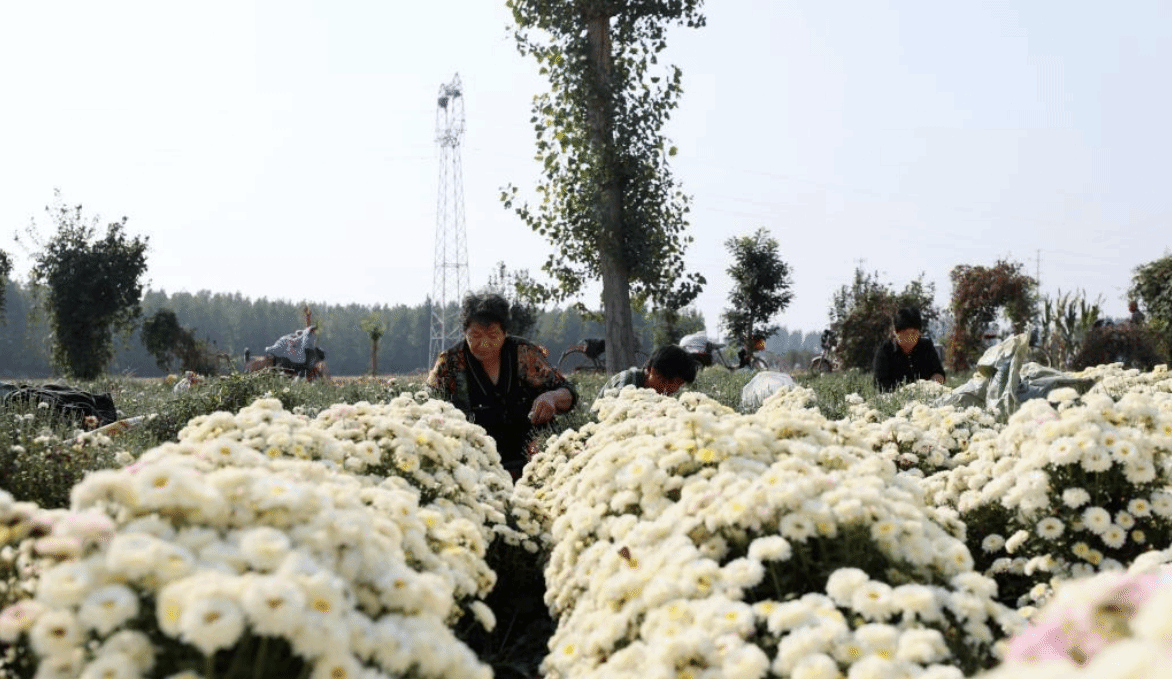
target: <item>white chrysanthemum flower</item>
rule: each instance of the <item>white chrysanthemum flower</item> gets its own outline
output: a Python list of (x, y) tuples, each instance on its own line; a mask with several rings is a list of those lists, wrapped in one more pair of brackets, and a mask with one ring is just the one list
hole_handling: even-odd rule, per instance
[(1172, 638), (1172, 588), (1166, 584), (1154, 592), (1140, 607), (1130, 622), (1131, 628), (1136, 637), (1147, 640), (1163, 642)]
[(739, 589), (748, 589), (760, 583), (765, 574), (765, 569), (759, 560), (748, 558), (740, 558), (732, 560), (722, 568), (722, 577), (724, 582), (732, 587)]
[(1098, 473), (1108, 470), (1112, 465), (1112, 459), (1110, 454), (1102, 448), (1094, 447), (1083, 452), (1081, 460), (1082, 468), (1089, 473)]
[(892, 604), (892, 589), (890, 585), (877, 581), (869, 580), (855, 588), (850, 599), (851, 608), (868, 620), (885, 620), (895, 613)]
[(813, 653), (802, 658), (795, 664), (790, 675), (793, 679), (838, 679), (842, 676), (837, 664), (834, 659), (824, 653)]
[(245, 628), (244, 616), (237, 602), (231, 598), (222, 595), (199, 596), (187, 603), (179, 618), (180, 638), (198, 649), (205, 655), (211, 655), (221, 649), (230, 647), (238, 642)]
[(1036, 527), (1036, 532), (1039, 537), (1049, 540), (1054, 540), (1061, 536), (1065, 529), (1065, 525), (1061, 520), (1056, 517), (1047, 517), (1039, 521)]
[(250, 626), (258, 635), (279, 637), (293, 635), (302, 625), (306, 601), (306, 597), (301, 588), (289, 578), (272, 575), (249, 576), (241, 595), (241, 605), (245, 612)]
[(1063, 403), (1076, 400), (1079, 395), (1078, 391), (1071, 387), (1059, 387), (1048, 392), (1046, 396), (1048, 402), (1056, 404)]
[(783, 534), (787, 539), (799, 542), (804, 542), (815, 533), (816, 528), (814, 522), (802, 512), (792, 512), (785, 515), (779, 523), (779, 532)]
[(142, 675), (133, 661), (125, 654), (121, 652), (116, 651), (100, 654), (83, 669), (79, 679), (139, 679)]
[(142, 632), (135, 630), (121, 630), (107, 638), (101, 645), (98, 652), (100, 655), (108, 653), (120, 653), (133, 664), (140, 673), (146, 673), (153, 669), (155, 664), (155, 649), (148, 636)]
[(196, 555), (182, 545), (170, 542), (164, 542), (159, 544), (154, 552), (156, 558), (155, 563), (154, 575), (159, 583), (164, 584), (186, 577), (194, 573), (197, 563)]
[(1152, 511), (1151, 505), (1145, 498), (1135, 498), (1128, 503), (1127, 511), (1132, 515), (1138, 517), (1146, 517), (1150, 515)]
[(1105, 545), (1113, 549), (1121, 548), (1125, 543), (1128, 535), (1128, 532), (1117, 524), (1110, 524), (1107, 528), (1102, 531), (1099, 535)]
[(201, 504), (208, 499), (204, 490), (201, 474), (181, 456), (172, 455), (140, 468), (134, 476), (134, 490), (139, 506), (149, 509), (160, 509), (173, 510), (177, 508), (192, 509), (199, 509)]
[(878, 655), (867, 655), (852, 665), (846, 679), (888, 679), (903, 676), (896, 662), (886, 657)]
[(1005, 546), (1006, 540), (999, 534), (993, 533), (986, 536), (982, 541), (981, 545), (984, 552), (988, 554), (993, 554), (999, 552)]
[(1063, 503), (1068, 507), (1072, 509), (1077, 509), (1091, 500), (1089, 492), (1082, 488), (1072, 487), (1064, 490), (1062, 495)]
[(1068, 436), (1064, 436), (1055, 440), (1050, 443), (1047, 451), (1048, 458), (1051, 463), (1058, 466), (1073, 464), (1079, 461), (1082, 456), (1082, 452), (1078, 447), (1074, 439)]
[(1086, 509), (1082, 514), (1082, 521), (1087, 530), (1100, 535), (1112, 525), (1112, 520), (1109, 512), (1101, 507), (1093, 506)]
[(114, 629), (139, 613), (139, 600), (130, 588), (120, 584), (112, 584), (94, 590), (82, 601), (78, 614), (79, 620), (84, 627), (95, 630), (99, 635), (106, 636)]
[(38, 600), (26, 599), (12, 604), (0, 612), (0, 642), (11, 644), (16, 641), (20, 634), (27, 632), (36, 620), (48, 608)]
[(1029, 533), (1024, 530), (1017, 530), (1006, 542), (1006, 551), (1011, 554), (1015, 553), (1020, 546), (1024, 544), (1029, 537)]
[(1134, 459), (1123, 465), (1125, 478), (1132, 484), (1144, 484), (1149, 483), (1155, 480), (1157, 474), (1157, 470), (1151, 459)]
[(942, 611), (936, 590), (929, 586), (918, 584), (905, 584), (894, 587), (892, 591), (892, 605), (896, 612), (908, 616), (914, 616), (923, 621), (930, 622), (941, 619)]
[(843, 606), (849, 605), (855, 592), (870, 580), (869, 576), (861, 569), (853, 568), (839, 568), (828, 577), (826, 587), (826, 592), (838, 605)]
[(141, 532), (119, 532), (110, 542), (105, 552), (105, 565), (112, 572), (133, 580), (145, 578), (155, 573), (157, 562), (156, 553), (160, 540), (153, 535)]
[(84, 630), (76, 617), (68, 610), (57, 609), (43, 612), (35, 621), (29, 631), (29, 642), (35, 652), (42, 657), (69, 655), (85, 641)]
[(74, 679), (80, 675), (85, 662), (85, 654), (81, 648), (74, 648), (68, 652), (39, 658), (37, 669), (34, 679)]
[(1151, 493), (1151, 510), (1158, 516), (1162, 518), (1172, 518), (1172, 493), (1162, 490)]
[(964, 679), (964, 673), (958, 668), (947, 665), (932, 665), (925, 668), (922, 674), (917, 675), (917, 679)]
[(469, 604), (469, 608), (476, 619), (486, 631), (491, 632), (495, 629), (496, 623), (495, 613), (488, 605), (481, 601), (474, 601)]
[(899, 637), (895, 656), (897, 660), (925, 665), (940, 661), (948, 660), (951, 654), (942, 635), (938, 630), (931, 628), (903, 630)]
[(314, 663), (310, 679), (359, 679), (366, 676), (361, 664), (350, 652), (340, 652), (335, 650), (318, 659)]
[(748, 552), (749, 558), (761, 561), (787, 561), (792, 555), (792, 548), (788, 540), (779, 535), (767, 535), (753, 539), (749, 546)]
[(272, 571), (280, 565), (289, 552), (291, 545), (291, 540), (285, 532), (268, 526), (262, 526), (249, 529), (241, 533), (239, 537), (240, 552), (252, 568), (261, 571)]
[(95, 581), (94, 564), (88, 561), (67, 561), (54, 566), (42, 574), (37, 590), (37, 598), (48, 606), (57, 607), (70, 607), (78, 605), (88, 594)]

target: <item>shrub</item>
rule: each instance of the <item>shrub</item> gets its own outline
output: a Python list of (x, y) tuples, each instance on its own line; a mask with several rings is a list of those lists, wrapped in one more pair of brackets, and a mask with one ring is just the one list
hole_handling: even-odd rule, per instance
[(1150, 370), (1160, 362), (1160, 356), (1152, 332), (1143, 325), (1128, 323), (1114, 325), (1106, 325), (1091, 329), (1087, 334), (1082, 347), (1071, 361), (1071, 367), (1075, 370), (1081, 370), (1093, 366), (1114, 363), (1122, 363), (1125, 368), (1134, 368), (1142, 370)]

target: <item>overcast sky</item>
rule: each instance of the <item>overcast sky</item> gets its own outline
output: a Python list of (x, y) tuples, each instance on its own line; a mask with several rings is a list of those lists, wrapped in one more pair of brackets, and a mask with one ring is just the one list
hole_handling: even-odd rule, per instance
[[(550, 246), (500, 205), (500, 189), (511, 182), (529, 190), (538, 178), (528, 103), (546, 85), (513, 45), (504, 0), (333, 0), (161, 2), (159, 0), (0, 2), (0, 248), (15, 256), (17, 278), (25, 280), (30, 259), (12, 239), (34, 220), (43, 236), (53, 230), (43, 211), (59, 188), (65, 201), (109, 222), (127, 215), (130, 234), (150, 236), (148, 286), (169, 292), (205, 290), (292, 301), (418, 305), (432, 290), (440, 159), (434, 136), (438, 89), (458, 72), (464, 88), (463, 184), (472, 287), (482, 286), (497, 261), (538, 276)], [(714, 336), (729, 293), (727, 240), (766, 227), (778, 241), (793, 274), (794, 303), (774, 321), (807, 332), (825, 327), (831, 295), (861, 266), (899, 289), (921, 272), (936, 285), (936, 304), (948, 306), (950, 269), (959, 264), (989, 265), (1008, 257), (1040, 277), (1044, 294), (1081, 289), (1103, 300), (1107, 315), (1125, 316), (1127, 290), (1134, 267), (1169, 254), (1171, 228), (1172, 93), (1170, 87), (1172, 4), (1165, 0), (980, 2), (713, 0), (705, 5), (706, 28), (671, 30), (666, 61), (682, 66), (685, 94), (666, 132), (680, 150), (672, 169), (694, 201), (688, 263), (709, 279), (698, 306)]]

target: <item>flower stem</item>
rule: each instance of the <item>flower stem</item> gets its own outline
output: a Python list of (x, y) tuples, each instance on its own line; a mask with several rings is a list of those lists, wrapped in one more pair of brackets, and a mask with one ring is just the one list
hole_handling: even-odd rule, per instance
[(261, 637), (254, 663), (254, 669), (253, 673), (254, 679), (260, 679), (264, 673), (265, 663), (265, 659), (268, 643), (268, 636)]

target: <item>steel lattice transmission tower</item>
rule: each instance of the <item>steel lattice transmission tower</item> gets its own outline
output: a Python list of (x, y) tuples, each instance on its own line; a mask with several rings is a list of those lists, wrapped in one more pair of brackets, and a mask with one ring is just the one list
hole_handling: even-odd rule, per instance
[(429, 360), (433, 362), (439, 353), (459, 340), (463, 333), (459, 318), (459, 307), (465, 293), (469, 288), (469, 276), (463, 195), (460, 144), (465, 125), (462, 87), (457, 73), (450, 84), (440, 85), (436, 113), (436, 139), (440, 155), (438, 200), (435, 239)]

